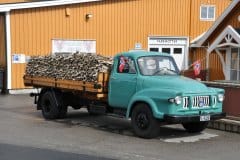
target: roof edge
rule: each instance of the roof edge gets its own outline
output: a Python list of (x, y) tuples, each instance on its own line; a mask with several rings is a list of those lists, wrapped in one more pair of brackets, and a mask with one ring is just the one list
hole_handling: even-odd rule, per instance
[(74, 4), (83, 3), (92, 2), (103, 1), (101, 0), (76, 0), (72, 1), (66, 0), (55, 0), (53, 1), (47, 1), (35, 2), (31, 2), (10, 4), (4, 4), (0, 5), (0, 12), (7, 12), (11, 10), (18, 9), (37, 8), (42, 7), (58, 6), (63, 5)]
[(221, 32), (220, 36), (219, 34), (218, 36), (209, 47), (207, 50), (208, 53), (212, 52), (217, 45), (224, 39), (224, 36), (228, 35), (226, 34), (231, 34), (232, 38), (239, 44), (240, 44), (240, 36), (238, 32), (236, 32), (236, 30), (230, 25), (229, 25)]

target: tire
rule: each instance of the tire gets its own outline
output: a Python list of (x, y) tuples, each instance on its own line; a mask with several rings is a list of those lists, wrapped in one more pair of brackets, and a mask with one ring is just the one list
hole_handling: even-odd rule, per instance
[(58, 93), (55, 94), (50, 91), (48, 91), (44, 93), (44, 94), (41, 98), (40, 103), (42, 110), (42, 114), (45, 119), (51, 119), (64, 118), (66, 115), (67, 111), (67, 107), (64, 106), (62, 102), (62, 100)]
[(159, 121), (155, 118), (154, 118), (151, 110), (147, 104), (141, 103), (142, 104), (137, 104), (133, 109), (131, 119), (131, 121), (134, 132), (138, 137), (150, 139), (151, 138), (157, 137), (159, 135), (160, 127)]
[(59, 109), (59, 113), (57, 118), (62, 119), (66, 117), (67, 113), (67, 106), (61, 106)]
[(87, 106), (87, 110), (89, 115), (92, 116), (98, 116), (102, 114), (100, 113), (95, 112), (90, 109), (90, 106)]
[(205, 128), (206, 130), (206, 128), (208, 124), (208, 122), (191, 122), (187, 123), (184, 123), (182, 124), (183, 126), (187, 131), (187, 132), (192, 133), (197, 133), (202, 132)]
[(58, 117), (56, 118), (62, 119), (66, 117), (67, 113), (67, 109), (68, 109), (66, 105), (64, 105), (63, 99), (62, 95), (63, 96), (61, 92), (55, 92), (55, 94), (58, 104), (58, 111), (59, 109)]

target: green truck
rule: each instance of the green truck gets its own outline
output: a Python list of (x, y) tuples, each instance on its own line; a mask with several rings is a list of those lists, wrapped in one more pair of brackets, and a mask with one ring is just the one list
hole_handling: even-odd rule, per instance
[(180, 75), (180, 73), (174, 60), (169, 54), (155, 52), (137, 51), (131, 51), (117, 54), (114, 58), (114, 62), (112, 68), (111, 73), (99, 73), (97, 82), (87, 82), (68, 80), (60, 80), (46, 77), (24, 76), (24, 82), (26, 86), (32, 86), (37, 88), (41, 88), (41, 92), (31, 96), (35, 96), (35, 101), (38, 110), (42, 110), (43, 116), (48, 119), (62, 118), (66, 116), (67, 108), (71, 106), (75, 109), (86, 107), (91, 114), (98, 114), (115, 115), (119, 117), (123, 117), (131, 120), (132, 127), (136, 135), (143, 138), (152, 138), (158, 136), (161, 124), (182, 124), (185, 129), (189, 132), (201, 132), (206, 128), (209, 121), (222, 118), (226, 115), (222, 110), (222, 105), (224, 98), (224, 89), (212, 88), (206, 86), (200, 82)]

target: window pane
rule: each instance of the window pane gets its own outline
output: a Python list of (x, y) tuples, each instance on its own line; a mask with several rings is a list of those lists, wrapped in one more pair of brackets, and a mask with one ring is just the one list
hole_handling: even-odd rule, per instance
[(182, 54), (182, 48), (174, 48), (174, 54)]
[(233, 69), (237, 70), (237, 62), (239, 62), (235, 59), (236, 60), (232, 60), (231, 63), (231, 69)]
[(231, 70), (230, 76), (230, 80), (237, 80), (237, 71), (235, 70)]
[(159, 49), (157, 48), (150, 48), (150, 51), (155, 52), (159, 52)]
[(232, 48), (231, 51), (231, 53), (238, 53), (238, 48)]
[(240, 59), (238, 59), (238, 69), (240, 72)]
[(134, 61), (129, 57), (121, 56), (119, 57), (118, 66), (118, 73), (129, 73), (133, 74), (131, 73), (136, 73), (135, 65)]
[(129, 73), (131, 74), (136, 73), (136, 70), (134, 61), (131, 59), (129, 59)]
[(167, 53), (171, 54), (170, 53), (170, 48), (162, 48), (162, 52)]
[(207, 17), (207, 7), (205, 6), (201, 6), (201, 17), (202, 19), (206, 19)]
[(209, 19), (213, 19), (214, 17), (215, 7), (209, 7), (208, 13), (208, 17)]
[(232, 49), (231, 58), (231, 69), (233, 69), (237, 70), (238, 66), (238, 53), (234, 51), (237, 51), (234, 49)]

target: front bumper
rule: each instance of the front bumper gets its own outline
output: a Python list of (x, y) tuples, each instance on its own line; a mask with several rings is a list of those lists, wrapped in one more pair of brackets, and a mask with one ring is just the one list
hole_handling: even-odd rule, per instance
[[(204, 116), (204, 114), (192, 115), (171, 115), (165, 114), (164, 117), (164, 121), (170, 123), (178, 123), (193, 122), (200, 122), (200, 116)], [(226, 113), (222, 112), (220, 113), (210, 113), (205, 115), (210, 115), (210, 120), (215, 120), (223, 118), (226, 116)]]

